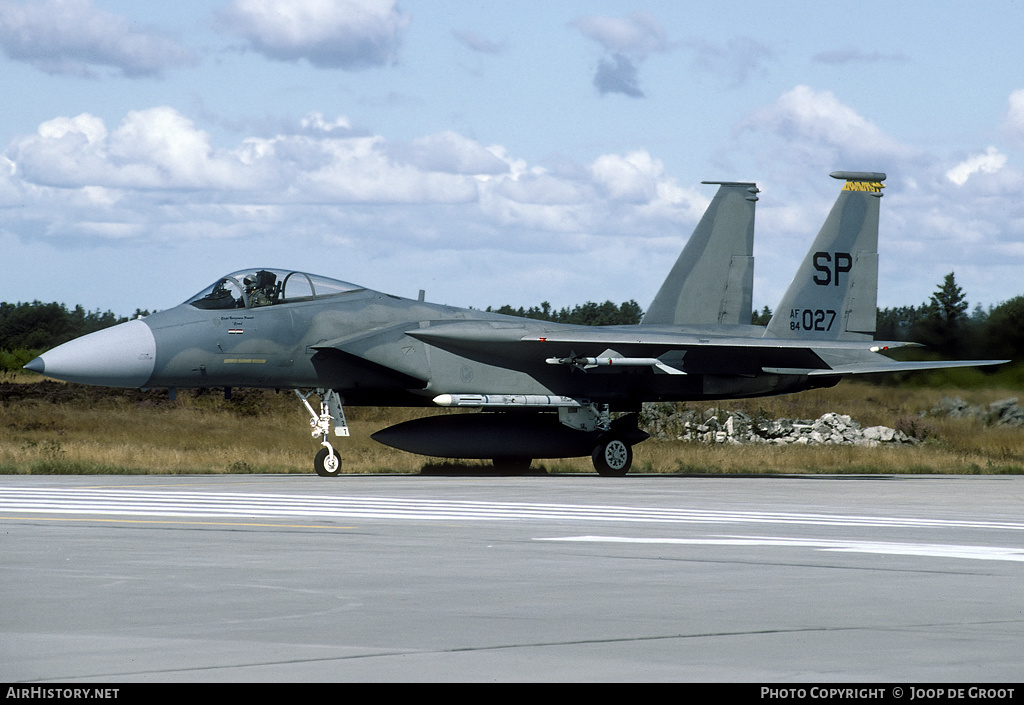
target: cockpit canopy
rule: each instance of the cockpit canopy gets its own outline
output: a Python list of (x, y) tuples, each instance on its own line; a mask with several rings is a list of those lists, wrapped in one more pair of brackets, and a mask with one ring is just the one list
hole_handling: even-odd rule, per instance
[(253, 308), (321, 299), (363, 289), (353, 284), (307, 273), (272, 269), (244, 270), (227, 275), (184, 302), (200, 309), (230, 309)]

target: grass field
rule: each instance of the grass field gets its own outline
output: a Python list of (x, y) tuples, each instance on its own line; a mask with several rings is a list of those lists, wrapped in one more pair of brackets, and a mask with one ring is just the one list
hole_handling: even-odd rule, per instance
[[(200, 473), (310, 473), (319, 442), (309, 434), (308, 416), (292, 392), (235, 390), (229, 402), (218, 392), (179, 391), (175, 401), (168, 400), (166, 391), (111, 390), (10, 376), (0, 383), (0, 474), (177, 474)], [(633, 473), (970, 473), (1024, 473), (1024, 428), (988, 426), (976, 420), (921, 416), (946, 396), (959, 396), (972, 404), (983, 404), (1018, 395), (1014, 388), (938, 389), (881, 386), (845, 381), (835, 388), (779, 397), (716, 403), (688, 404), (690, 408), (736, 409), (772, 417), (814, 419), (829, 411), (847, 414), (864, 426), (881, 425), (914, 429), (925, 440), (917, 445), (892, 447), (720, 445), (650, 440), (635, 447)], [(447, 463), (390, 449), (369, 439), (372, 432), (406, 419), (442, 411), (347, 407), (346, 411), (353, 436), (334, 443), (348, 473), (417, 473), (425, 471), (486, 471), (490, 463), (470, 461)], [(593, 473), (590, 458), (534, 461), (534, 466), (555, 473)]]

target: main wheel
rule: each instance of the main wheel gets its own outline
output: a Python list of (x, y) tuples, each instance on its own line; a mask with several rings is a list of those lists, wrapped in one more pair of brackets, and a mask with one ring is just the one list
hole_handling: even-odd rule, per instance
[(314, 461), (314, 468), (317, 474), (322, 477), (337, 477), (341, 472), (342, 465), (341, 460), (336, 451), (332, 453), (330, 449), (324, 447), (316, 455)]
[(632, 451), (631, 446), (619, 438), (613, 437), (599, 443), (592, 453), (592, 458), (595, 469), (601, 476), (624, 476), (629, 471), (632, 461)]

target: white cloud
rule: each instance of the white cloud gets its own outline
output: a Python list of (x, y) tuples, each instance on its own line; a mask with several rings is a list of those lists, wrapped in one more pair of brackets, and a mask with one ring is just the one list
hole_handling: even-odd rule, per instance
[(1004, 122), (1004, 130), (1019, 144), (1024, 145), (1024, 89), (1019, 89), (1011, 93), (1008, 102), (1008, 106), (1006, 116)]
[(619, 93), (636, 98), (645, 97), (639, 86), (638, 73), (639, 64), (652, 53), (668, 51), (672, 46), (663, 27), (649, 13), (635, 12), (623, 18), (600, 16), (590, 16), (577, 19), (571, 25), (580, 30), (583, 35), (596, 42), (604, 49), (605, 55), (600, 59), (593, 82), (600, 94)]
[(478, 53), (491, 54), (500, 54), (505, 50), (506, 46), (505, 42), (500, 42), (491, 40), (481, 35), (469, 30), (453, 30), (452, 34), (459, 42), (469, 49)]
[(679, 187), (660, 161), (645, 151), (600, 155), (588, 165), (562, 165), (558, 174), (511, 156), (500, 146), (484, 146), (458, 133), (446, 132), (396, 144), (379, 135), (352, 134), (345, 119), (313, 114), (293, 125), (294, 130), (269, 137), (248, 136), (232, 147), (220, 147), (190, 119), (168, 106), (130, 112), (115, 127), (90, 114), (55, 118), (41, 124), (36, 132), (14, 140), (3, 155), (8, 174), (0, 185), (0, 197), (24, 207), (0, 212), (0, 230), (17, 231), (27, 240), (97, 242), (112, 239), (179, 243), (194, 239), (245, 238), (248, 247), (261, 248), (283, 236), (328, 241), (343, 235), (349, 246), (380, 248), (492, 248), (509, 251), (574, 252), (599, 240), (661, 241), (680, 236), (680, 223), (694, 223), (707, 201), (702, 195)]
[[(386, 260), (394, 255), (422, 262), (442, 251), (457, 259), (485, 250), (499, 269), (508, 257), (531, 253), (573, 260), (573, 277), (586, 259), (629, 250), (637, 260), (671, 261), (705, 207), (712, 189), (679, 184), (661, 159), (646, 150), (602, 154), (584, 164), (563, 160), (554, 171), (511, 155), (500, 145), (484, 145), (456, 132), (443, 132), (396, 143), (381, 135), (354, 132), (347, 118), (314, 113), (280, 126), (278, 134), (245, 137), (232, 145), (220, 145), (194, 121), (168, 106), (129, 112), (115, 125), (89, 114), (48, 119), (33, 133), (14, 139), (0, 160), (0, 203), (20, 206), (0, 210), (0, 233), (16, 233), (23, 242), (68, 245), (155, 243), (164, 250), (202, 241), (204, 248), (244, 242), (246, 250), (288, 257), (339, 247)], [(1013, 260), (1005, 245), (1020, 239), (1021, 210), (1005, 194), (1019, 192), (1021, 176), (1005, 165), (997, 179), (978, 180), (983, 189), (961, 189), (935, 165), (890, 172), (881, 243), (885, 264), (895, 249), (917, 243), (915, 269), (941, 272), (973, 262)], [(811, 174), (796, 147), (806, 142), (830, 155), (859, 153), (848, 145), (863, 133), (884, 146), (888, 139), (867, 120), (828, 94), (808, 93), (768, 106), (758, 139), (762, 154), (789, 148), (784, 168)], [(792, 199), (784, 193), (790, 178), (768, 173), (758, 214), (759, 271), (776, 273), (790, 263), (793, 238), (811, 238), (841, 185), (825, 177), (827, 170), (846, 166), (833, 164), (812, 174), (821, 192)], [(997, 168), (1000, 154), (991, 149), (958, 167), (969, 177)], [(994, 297), (964, 276), (971, 298), (988, 302)], [(892, 286), (911, 287), (890, 276), (882, 282), (892, 304)], [(898, 294), (896, 303), (913, 303), (928, 292)], [(761, 302), (773, 305), (778, 292), (766, 293), (759, 282)], [(760, 278), (782, 287), (788, 273)], [(318, 260), (292, 266), (318, 270)], [(992, 207), (992, 195), (1000, 196), (998, 213)], [(392, 282), (371, 282), (389, 291)], [(621, 285), (630, 297), (641, 291)]]
[(60, 117), (41, 124), (36, 134), (17, 139), (7, 150), (7, 156), (15, 163), (22, 178), (34, 184), (70, 188), (93, 186), (134, 190), (140, 189), (255, 188), (255, 169), (242, 163), (237, 155), (211, 149), (208, 135), (171, 107), (160, 107), (129, 112), (116, 131), (109, 132), (101, 119), (86, 113), (72, 118)]
[(749, 37), (735, 37), (722, 44), (704, 40), (692, 43), (692, 47), (695, 52), (694, 64), (699, 69), (716, 77), (728, 88), (737, 88), (746, 84), (752, 76), (766, 73), (765, 62), (776, 55), (769, 47)]
[(587, 184), (572, 180), (555, 176), (541, 169), (536, 169), (528, 173), (521, 174), (514, 178), (503, 179), (494, 186), (493, 191), (495, 195), (513, 202), (548, 205), (581, 205), (587, 201), (592, 200), (593, 196)]
[(404, 34), (409, 25), (409, 16), (399, 11), (394, 0), (237, 0), (220, 14), (226, 30), (247, 39), (254, 49), (272, 59), (283, 61), (306, 60), (317, 67), (353, 70), (394, 63)]
[(161, 75), (165, 70), (195, 63), (193, 55), (158, 33), (135, 30), (130, 19), (97, 9), (90, 0), (46, 0), (42, 2), (20, 3), (2, 0), (0, 4), (0, 47), (6, 55), (13, 59), (26, 62), (47, 73), (93, 76), (97, 67), (111, 68), (128, 77), (149, 77)]
[(456, 174), (494, 175), (508, 173), (510, 169), (509, 164), (494, 153), (472, 140), (450, 131), (439, 134), (418, 138), (407, 144), (392, 144), (386, 149), (390, 157), (398, 162), (413, 165), (422, 170)]
[(739, 125), (739, 131), (766, 132), (782, 141), (791, 160), (795, 150), (802, 151), (808, 161), (831, 163), (835, 169), (837, 163), (848, 169), (855, 167), (864, 170), (881, 170), (882, 163), (894, 160), (906, 160), (914, 157), (914, 151), (885, 134), (880, 128), (837, 99), (831, 91), (817, 91), (805, 85), (799, 85), (786, 92), (773, 104), (757, 110)]
[(624, 156), (613, 154), (602, 155), (592, 164), (592, 170), (595, 181), (607, 197), (614, 200), (635, 203), (646, 203), (657, 195), (657, 181), (664, 176), (664, 165), (645, 151), (636, 151)]
[(85, 113), (74, 118), (59, 117), (41, 124), (38, 130), (39, 137), (49, 140), (60, 140), (70, 135), (80, 135), (85, 139), (87, 144), (94, 144), (106, 139), (107, 135), (106, 126), (100, 118)]
[[(424, 170), (413, 165), (396, 163), (389, 156), (386, 141), (380, 137), (358, 137), (354, 138), (322, 140), (312, 147), (322, 150), (327, 159), (319, 169), (295, 172), (291, 188), (296, 195), (292, 198), (312, 199), (319, 202), (402, 204), (466, 203), (477, 199), (477, 182), (472, 178), (464, 175)], [(274, 139), (276, 149), (293, 143), (294, 139), (288, 136), (280, 136)]]
[(572, 23), (586, 36), (602, 45), (608, 51), (614, 53), (630, 54), (642, 58), (656, 52), (666, 51), (670, 46), (666, 31), (651, 15), (641, 12), (635, 12), (623, 18), (600, 16), (591, 16), (578, 19)]
[(332, 121), (328, 120), (320, 112), (315, 112), (306, 116), (300, 120), (300, 127), (305, 131), (311, 134), (329, 134), (339, 130), (346, 132), (351, 130), (352, 126), (349, 120), (346, 116), (339, 116)]
[(989, 146), (985, 153), (970, 157), (946, 172), (946, 178), (958, 186), (964, 185), (970, 177), (978, 173), (991, 174), (998, 172), (1006, 165), (1007, 157), (999, 152), (994, 146)]

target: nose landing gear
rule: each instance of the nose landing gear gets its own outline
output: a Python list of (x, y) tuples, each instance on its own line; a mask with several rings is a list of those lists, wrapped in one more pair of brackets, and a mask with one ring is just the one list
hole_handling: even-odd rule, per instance
[(314, 459), (314, 470), (320, 477), (336, 477), (341, 474), (342, 462), (328, 439), (333, 421), (335, 436), (350, 436), (343, 409), (342, 399), (334, 390), (326, 389), (314, 390), (320, 400), (320, 413), (318, 414), (308, 400), (314, 392), (305, 392), (295, 389), (296, 394), (310, 413), (310, 424), (313, 438), (320, 437), (322, 447)]

